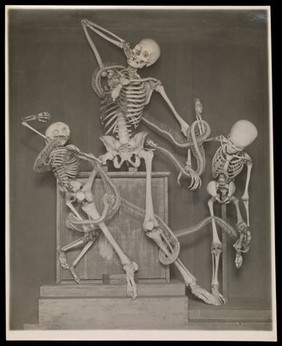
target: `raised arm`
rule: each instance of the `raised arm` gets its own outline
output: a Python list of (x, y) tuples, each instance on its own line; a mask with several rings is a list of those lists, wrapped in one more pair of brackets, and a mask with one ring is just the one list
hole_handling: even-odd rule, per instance
[(107, 30), (100, 26), (92, 22), (87, 19), (83, 19), (81, 22), (85, 35), (90, 46), (94, 54), (98, 64), (100, 68), (104, 67), (101, 57), (98, 51), (96, 46), (90, 36), (88, 29), (89, 29), (97, 34), (101, 37), (117, 46), (122, 49), (123, 49), (126, 54), (129, 49), (129, 45), (127, 42), (116, 35)]
[(47, 122), (51, 117), (51, 115), (47, 112), (43, 112), (35, 115), (30, 115), (23, 118), (22, 119), (22, 125), (28, 128), (39, 135), (45, 139), (47, 137), (28, 124), (29, 121), (39, 120), (37, 121), (41, 122)]

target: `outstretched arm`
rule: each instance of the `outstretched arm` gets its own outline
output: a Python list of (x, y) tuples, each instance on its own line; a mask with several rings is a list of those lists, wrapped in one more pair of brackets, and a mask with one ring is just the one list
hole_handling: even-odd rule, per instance
[(119, 47), (123, 49), (126, 54), (130, 48), (129, 49), (129, 45), (127, 42), (116, 35), (107, 30), (100, 26), (84, 18), (81, 22), (85, 35), (92, 50), (94, 54), (98, 64), (100, 68), (104, 68), (103, 63), (101, 57), (98, 51), (96, 46), (90, 36), (88, 29), (90, 29), (101, 37)]
[(174, 107), (172, 103), (168, 97), (165, 91), (163, 86), (159, 80), (152, 78), (148, 78), (144, 79), (141, 79), (142, 81), (147, 82), (146, 88), (148, 89), (147, 91), (147, 95), (146, 104), (148, 104), (150, 100), (153, 91), (155, 90), (160, 93), (163, 98), (166, 102), (177, 120), (180, 124), (182, 133), (186, 136), (187, 136), (187, 131), (188, 131), (190, 127), (177, 112)]
[(66, 149), (67, 147), (68, 151), (70, 151), (74, 153), (81, 159), (88, 161), (95, 161), (101, 164), (102, 164), (102, 161), (98, 158), (93, 155), (95, 154), (90, 153), (88, 154), (81, 151), (80, 150), (79, 148), (74, 145), (70, 144), (71, 145), (67, 145)]

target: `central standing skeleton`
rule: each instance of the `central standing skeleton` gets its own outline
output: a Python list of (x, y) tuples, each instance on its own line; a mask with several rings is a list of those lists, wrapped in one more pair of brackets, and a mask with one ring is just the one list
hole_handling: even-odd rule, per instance
[[(193, 285), (194, 279), (178, 258), (179, 250), (179, 243), (174, 241), (174, 237), (166, 237), (160, 228), (160, 224), (155, 216), (153, 207), (151, 182), (152, 162), (155, 150), (170, 159), (180, 170), (178, 182), (183, 175), (192, 181), (189, 187), (192, 191), (201, 186), (200, 176), (203, 172), (205, 167), (205, 155), (203, 147), (203, 143), (208, 137), (210, 133), (210, 126), (201, 118), (202, 106), (199, 100), (195, 99), (195, 107), (197, 120), (190, 127), (177, 112), (167, 95), (160, 81), (154, 78), (141, 78), (137, 71), (142, 68), (150, 66), (157, 61), (161, 53), (160, 48), (157, 42), (149, 38), (143, 39), (131, 50), (129, 43), (102, 27), (86, 19), (82, 19), (82, 25), (85, 35), (97, 61), (98, 67), (92, 77), (92, 87), (101, 100), (100, 118), (106, 134), (100, 138), (106, 147), (107, 152), (99, 158), (103, 164), (112, 161), (115, 168), (120, 168), (124, 162), (136, 168), (140, 166), (141, 158), (145, 161), (146, 173), (146, 190), (145, 213), (143, 227), (146, 235), (155, 241), (167, 258), (166, 264), (175, 263), (184, 278), (187, 285), (191, 287), (195, 294), (211, 304), (219, 304), (218, 299), (207, 292), (202, 291)], [(144, 108), (150, 101), (153, 91), (158, 91), (167, 104), (180, 125), (182, 134), (186, 136), (186, 140), (175, 131), (167, 128), (144, 113)], [(150, 148), (144, 148), (147, 132), (143, 131), (134, 134), (141, 120), (180, 147), (188, 149), (186, 166), (184, 168), (169, 151), (160, 147), (152, 141), (147, 139), (146, 143)], [(126, 55), (128, 67), (115, 64), (107, 64), (103, 62), (97, 48), (90, 35), (89, 29), (109, 42), (122, 49)], [(196, 158), (197, 167), (194, 171), (191, 166), (191, 149)]]
[[(153, 216), (150, 189), (151, 165), (155, 150), (169, 158), (180, 169), (179, 180), (183, 175), (191, 180), (190, 189), (200, 188), (201, 182), (200, 176), (203, 172), (205, 167), (205, 155), (203, 147), (203, 143), (208, 137), (210, 133), (210, 126), (201, 118), (202, 106), (199, 99), (195, 99), (195, 108), (197, 121), (192, 124), (191, 128), (176, 111), (160, 81), (151, 77), (143, 78), (138, 74), (138, 70), (152, 65), (157, 61), (161, 53), (158, 43), (151, 39), (142, 39), (132, 50), (127, 42), (107, 30), (84, 18), (82, 25), (86, 37), (98, 63), (98, 67), (92, 77), (92, 87), (101, 100), (100, 118), (106, 134), (100, 138), (106, 147), (107, 153), (99, 157), (105, 165), (108, 160), (113, 162), (115, 168), (120, 168), (124, 162), (137, 168), (140, 164), (140, 159), (144, 159), (147, 173), (147, 184), (146, 215), (143, 227), (150, 230), (158, 225)], [(144, 108), (150, 102), (153, 91), (159, 92), (179, 123), (183, 134), (186, 138), (167, 126), (159, 122), (144, 112)], [(151, 149), (143, 147), (148, 133), (145, 131), (134, 133), (141, 121), (161, 134), (179, 147), (188, 149), (188, 156), (185, 168), (181, 165), (171, 153), (157, 145), (149, 139), (146, 142)], [(101, 58), (96, 46), (90, 36), (88, 29), (122, 49), (126, 55), (128, 67), (115, 64), (104, 63)], [(197, 164), (196, 171), (191, 166), (191, 148), (196, 158)]]

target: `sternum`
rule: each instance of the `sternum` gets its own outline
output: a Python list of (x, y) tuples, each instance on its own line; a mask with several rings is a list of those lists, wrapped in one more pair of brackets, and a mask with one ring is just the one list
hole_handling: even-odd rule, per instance
[(117, 115), (116, 122), (116, 129), (120, 143), (123, 144), (127, 144), (131, 136), (131, 132), (138, 127), (140, 120), (142, 116), (146, 98), (146, 90), (144, 84), (140, 79), (140, 76), (137, 74), (135, 69), (128, 68), (128, 70), (124, 70), (123, 73), (124, 78), (128, 79), (129, 81), (128, 85), (123, 85), (120, 91), (119, 97), (116, 101), (118, 105)]

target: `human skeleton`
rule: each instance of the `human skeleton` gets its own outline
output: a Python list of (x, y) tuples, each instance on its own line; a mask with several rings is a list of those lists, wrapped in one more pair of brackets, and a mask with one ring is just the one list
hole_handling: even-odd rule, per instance
[[(257, 138), (257, 129), (252, 123), (246, 120), (240, 120), (235, 123), (232, 128), (228, 137), (221, 136), (217, 138), (221, 144), (214, 156), (212, 162), (212, 173), (214, 180), (208, 183), (207, 188), (208, 193), (212, 196), (208, 202), (209, 211), (211, 216), (214, 216), (214, 203), (225, 204), (233, 203), (236, 209), (237, 219), (236, 228), (240, 237), (233, 245), (236, 251), (235, 265), (238, 269), (242, 265), (243, 259), (241, 254), (246, 253), (249, 249), (249, 244), (251, 239), (249, 215), (249, 195), (248, 191), (252, 166), (252, 158), (243, 150)], [(213, 236), (211, 252), (212, 256), (212, 279), (211, 286), (213, 295), (217, 296), (222, 303), (225, 303), (225, 298), (219, 293), (218, 270), (220, 257), (222, 250), (222, 243), (219, 238), (215, 222), (212, 219), (212, 232)], [(234, 195), (235, 191), (235, 185), (234, 180), (241, 172), (246, 164), (247, 168), (247, 174), (244, 192), (242, 198), (245, 207), (247, 223), (244, 221), (239, 207), (239, 199)]]
[[(199, 100), (195, 100), (196, 115), (197, 120), (191, 128), (176, 111), (160, 81), (151, 77), (143, 78), (137, 73), (138, 69), (150, 66), (157, 61), (161, 53), (158, 43), (151, 39), (142, 39), (132, 50), (127, 42), (107, 30), (84, 18), (82, 25), (86, 37), (98, 63), (98, 67), (92, 77), (92, 87), (101, 100), (100, 118), (105, 130), (105, 136), (100, 137), (108, 151), (100, 158), (105, 165), (108, 160), (113, 161), (114, 168), (120, 168), (124, 162), (130, 164), (134, 167), (139, 167), (141, 158), (145, 160), (148, 180), (151, 174), (151, 164), (153, 156), (153, 149), (157, 149), (173, 161), (180, 170), (179, 180), (182, 175), (191, 180), (190, 189), (195, 189), (201, 186), (200, 176), (205, 168), (204, 151), (202, 145), (210, 133), (210, 126), (201, 118), (202, 106)], [(154, 148), (149, 149), (144, 148), (147, 132), (143, 131), (135, 134), (134, 132), (138, 127), (141, 120), (148, 126), (161, 133), (176, 145), (183, 148), (188, 148), (188, 158), (185, 168), (175, 162), (177, 160), (148, 139), (146, 143)], [(158, 91), (169, 107), (181, 127), (181, 131), (187, 138), (186, 140), (174, 130), (165, 126), (144, 112), (144, 108), (150, 101), (153, 91)], [(128, 67), (113, 64), (103, 63), (96, 46), (90, 36), (88, 29), (122, 49), (126, 55)], [(146, 227), (152, 228), (156, 223), (148, 209), (145, 220)], [(191, 165), (191, 158), (190, 147), (197, 158), (197, 170), (192, 170)], [(147, 195), (146, 205), (150, 205), (150, 194)]]
[[(127, 294), (133, 298), (137, 297), (137, 289), (134, 280), (134, 274), (138, 269), (138, 265), (125, 254), (110, 232), (106, 225), (121, 206), (130, 214), (143, 219), (147, 211), (120, 197), (119, 193), (101, 166), (100, 161), (92, 154), (83, 153), (73, 145), (66, 145), (70, 135), (69, 127), (65, 123), (57, 122), (52, 124), (46, 129), (45, 136), (27, 123), (32, 120), (47, 121), (50, 117), (49, 113), (44, 112), (37, 115), (28, 116), (23, 119), (22, 124), (38, 134), (45, 139), (46, 145), (35, 160), (34, 169), (39, 172), (52, 171), (57, 179), (60, 190), (65, 196), (66, 204), (70, 210), (66, 223), (69, 228), (83, 234), (80, 238), (62, 247), (57, 249), (61, 266), (65, 269), (69, 270), (77, 283), (81, 282), (75, 271), (75, 267), (91, 247), (97, 238), (100, 229), (103, 233), (118, 255), (126, 274), (127, 286)], [(183, 264), (178, 257), (180, 249), (178, 239), (165, 223), (157, 215), (153, 215), (160, 226), (152, 231), (145, 230), (146, 235), (155, 241), (160, 248), (159, 255), (159, 261), (165, 265), (174, 263), (182, 275), (186, 284), (196, 296), (209, 304), (219, 304), (216, 298), (197, 284), (196, 279)], [(103, 199), (104, 203), (104, 210), (100, 214), (96, 207), (93, 192), (93, 184), (97, 173), (101, 176), (106, 192)], [(225, 231), (235, 238), (236, 234), (232, 227), (218, 217), (208, 218), (191, 230), (178, 235), (182, 236), (197, 231), (213, 220)], [(79, 172), (79, 159), (87, 160), (91, 162), (94, 168), (89, 178), (83, 186), (76, 178)], [(70, 266), (67, 262), (66, 252), (82, 245), (83, 249)]]
[[(232, 147), (233, 136), (227, 139), (222, 138), (222, 149), (217, 152), (213, 161), (216, 181), (211, 182), (208, 186), (208, 191), (213, 195), (209, 203), (211, 215), (196, 226), (175, 235), (163, 221), (154, 213), (152, 200), (151, 177), (154, 152), (160, 153), (172, 161), (179, 170), (178, 183), (183, 176), (191, 180), (189, 188), (193, 190), (201, 186), (201, 176), (205, 167), (205, 155), (203, 143), (209, 140), (210, 127), (202, 118), (202, 105), (199, 99), (195, 99), (196, 120), (189, 126), (176, 111), (168, 97), (160, 81), (153, 78), (141, 78), (137, 72), (138, 69), (152, 65), (160, 57), (160, 48), (153, 39), (143, 39), (131, 50), (127, 42), (103, 28), (84, 18), (82, 25), (86, 37), (92, 49), (99, 66), (92, 79), (92, 87), (101, 100), (101, 121), (105, 129), (105, 135), (101, 137), (107, 152), (98, 159), (92, 154), (83, 153), (73, 145), (66, 145), (70, 135), (70, 130), (66, 124), (57, 122), (52, 124), (47, 128), (45, 136), (28, 124), (31, 120), (47, 121), (51, 116), (46, 112), (24, 118), (22, 124), (37, 133), (45, 139), (46, 145), (37, 158), (34, 165), (35, 171), (51, 170), (56, 176), (60, 190), (65, 196), (67, 205), (71, 211), (67, 218), (67, 227), (83, 234), (80, 238), (58, 249), (60, 263), (63, 268), (69, 270), (77, 283), (81, 282), (75, 271), (75, 267), (91, 247), (101, 230), (118, 255), (126, 275), (127, 285), (127, 294), (133, 298), (137, 297), (137, 290), (133, 275), (138, 269), (138, 265), (125, 254), (108, 229), (107, 224), (121, 206), (130, 214), (143, 219), (143, 227), (146, 235), (159, 246), (159, 259), (162, 264), (167, 265), (174, 263), (182, 275), (185, 283), (197, 297), (209, 304), (220, 305), (224, 299), (218, 291), (217, 271), (221, 244), (217, 235), (216, 224), (235, 239), (238, 235), (233, 228), (223, 220), (213, 215), (213, 202), (227, 203), (231, 201), (235, 204), (238, 217), (237, 228), (241, 235), (234, 245), (237, 251), (237, 267), (240, 260), (241, 252), (247, 251), (249, 239), (238, 207), (238, 200), (233, 195), (233, 179), (242, 169), (243, 163), (248, 163), (247, 187), (249, 180), (251, 162), (245, 154), (241, 155), (243, 149), (237, 150), (239, 143), (234, 143), (236, 150)], [(208, 222), (212, 222), (213, 236), (213, 268), (212, 295), (197, 284), (196, 279), (187, 269), (178, 257), (180, 250), (179, 237), (196, 232), (204, 227)], [(122, 198), (102, 167), (110, 160), (118, 170), (124, 163), (138, 168), (142, 158), (145, 162), (146, 170), (146, 197), (145, 210)], [(159, 92), (180, 124), (182, 135), (145, 113), (144, 108), (150, 101), (153, 91)], [(90, 35), (88, 29), (122, 49), (127, 57), (128, 67), (111, 64), (104, 64)], [(159, 146), (151, 140), (146, 139), (147, 132), (143, 131), (134, 133), (141, 121), (180, 148), (187, 149), (187, 161), (185, 167), (166, 149)], [(92, 186), (98, 173), (101, 177), (106, 193), (103, 198), (104, 209), (99, 213), (95, 204)], [(77, 179), (80, 159), (90, 161), (94, 168), (85, 184), (81, 184)], [(66, 258), (66, 251), (82, 246), (84, 248), (70, 266)], [(191, 152), (195, 155), (196, 169), (192, 169)], [(223, 187), (220, 177), (223, 173), (226, 178)], [(233, 162), (229, 166), (224, 163), (229, 161), (229, 154)], [(245, 191), (244, 202), (248, 202), (248, 195)], [(227, 185), (227, 196), (223, 192)]]
[[(100, 157), (104, 165), (108, 160), (113, 162), (115, 168), (120, 168), (124, 161), (136, 168), (140, 165), (142, 159), (144, 159), (146, 168), (146, 192), (145, 215), (143, 227), (147, 235), (153, 238), (160, 247), (170, 248), (172, 258), (176, 258), (179, 252), (178, 247), (167, 239), (162, 239), (159, 235), (159, 223), (154, 215), (151, 184), (152, 162), (155, 149), (170, 159), (180, 170), (179, 181), (182, 174), (191, 179), (190, 189), (195, 189), (201, 186), (200, 175), (203, 171), (205, 162), (202, 145), (203, 139), (199, 148), (200, 139), (196, 137), (196, 131), (191, 133), (190, 127), (176, 111), (168, 97), (160, 81), (153, 78), (141, 78), (137, 70), (151, 65), (156, 62), (161, 53), (159, 45), (153, 39), (142, 39), (132, 50), (126, 41), (84, 18), (82, 25), (86, 37), (92, 49), (99, 66), (92, 79), (92, 86), (94, 90), (101, 99), (102, 103), (100, 118), (105, 129), (105, 136), (100, 137), (108, 151)], [(182, 133), (188, 137), (192, 136), (192, 140), (181, 143), (186, 149), (193, 144), (193, 153), (199, 154), (197, 172), (191, 168), (190, 147), (188, 151), (188, 160), (185, 168), (177, 161), (173, 155), (150, 140), (146, 142), (150, 148), (143, 147), (148, 133), (144, 131), (132, 134), (144, 117), (144, 108), (149, 102), (154, 90), (159, 92), (170, 108), (180, 125)], [(88, 29), (122, 49), (126, 55), (128, 67), (103, 63), (96, 46), (90, 36)], [(196, 115), (199, 119), (197, 123), (199, 135), (203, 135), (205, 139), (209, 136), (210, 130), (208, 124), (201, 119), (201, 102), (196, 99)], [(172, 131), (167, 131), (147, 118), (147, 122), (161, 131), (166, 132), (168, 136), (174, 138)]]
[[(116, 252), (126, 273), (128, 294), (135, 298), (137, 293), (133, 275), (138, 268), (137, 264), (131, 260), (122, 250), (106, 226), (105, 221), (112, 217), (117, 211), (119, 206), (119, 194), (108, 178), (99, 164), (99, 160), (94, 155), (90, 154), (81, 153), (78, 148), (73, 145), (65, 145), (69, 138), (70, 134), (69, 128), (66, 124), (59, 122), (54, 123), (49, 126), (46, 131), (45, 136), (40, 133), (27, 124), (27, 121), (36, 120), (45, 121), (49, 119), (50, 115), (46, 112), (38, 115), (30, 116), (23, 119), (23, 125), (28, 127), (43, 136), (46, 141), (46, 145), (37, 158), (34, 165), (34, 170), (41, 172), (48, 170), (52, 171), (57, 179), (60, 190), (65, 196), (66, 200), (66, 204), (70, 209), (72, 213), (68, 214), (67, 223), (68, 227), (84, 234), (82, 237), (63, 247), (58, 249), (60, 263), (63, 268), (69, 270), (74, 277), (75, 281), (79, 283), (79, 279), (75, 271), (75, 267), (92, 245), (97, 237), (97, 227), (101, 230)], [(92, 190), (94, 181), (97, 173), (99, 173), (106, 188), (107, 193), (104, 197), (104, 209), (100, 215), (96, 207)], [(83, 185), (76, 179), (79, 172), (79, 158), (86, 159), (92, 162), (94, 168), (87, 182)], [(81, 246), (84, 245), (83, 249), (71, 266), (67, 263), (65, 253), (71, 249)], [(87, 215), (88, 220), (82, 217), (78, 210), (80, 209)]]
[[(210, 126), (201, 119), (202, 106), (199, 100), (195, 99), (195, 106), (197, 121), (193, 123), (191, 128), (176, 111), (160, 81), (154, 78), (141, 78), (137, 70), (154, 64), (160, 56), (161, 51), (157, 42), (151, 39), (142, 39), (132, 50), (126, 41), (100, 26), (86, 19), (82, 19), (82, 25), (85, 35), (98, 63), (98, 68), (92, 77), (92, 86), (97, 95), (101, 98), (102, 104), (100, 118), (105, 130), (105, 136), (100, 137), (108, 151), (100, 157), (104, 165), (108, 160), (113, 162), (115, 168), (120, 168), (124, 162), (138, 168), (144, 158), (146, 170), (146, 190), (145, 215), (143, 227), (147, 235), (153, 239), (161, 249), (165, 249), (170, 252), (171, 263), (178, 257), (179, 249), (178, 243), (172, 242), (170, 237), (160, 236), (160, 225), (154, 214), (151, 183), (152, 163), (155, 150), (170, 159), (180, 170), (178, 182), (183, 175), (191, 179), (190, 189), (193, 190), (201, 186), (200, 176), (203, 172), (205, 167), (205, 155), (202, 144), (208, 137), (210, 133)], [(185, 142), (173, 129), (169, 131), (165, 127), (144, 114), (144, 108), (150, 101), (153, 91), (159, 92), (179, 123), (183, 134), (188, 138)], [(133, 135), (133, 131), (137, 129), (140, 121), (145, 119), (146, 124), (163, 133), (175, 144), (188, 149), (187, 163), (185, 169), (170, 152), (150, 140), (146, 142), (150, 148), (143, 147), (148, 132), (142, 131)], [(128, 67), (112, 64), (104, 64), (96, 46), (91, 37), (88, 29), (122, 49), (126, 55)], [(196, 172), (191, 168), (191, 154), (190, 147), (196, 158), (197, 166)], [(180, 264), (176, 261), (176, 265), (184, 277), (188, 275)], [(217, 304), (214, 299), (210, 297), (213, 303)]]

